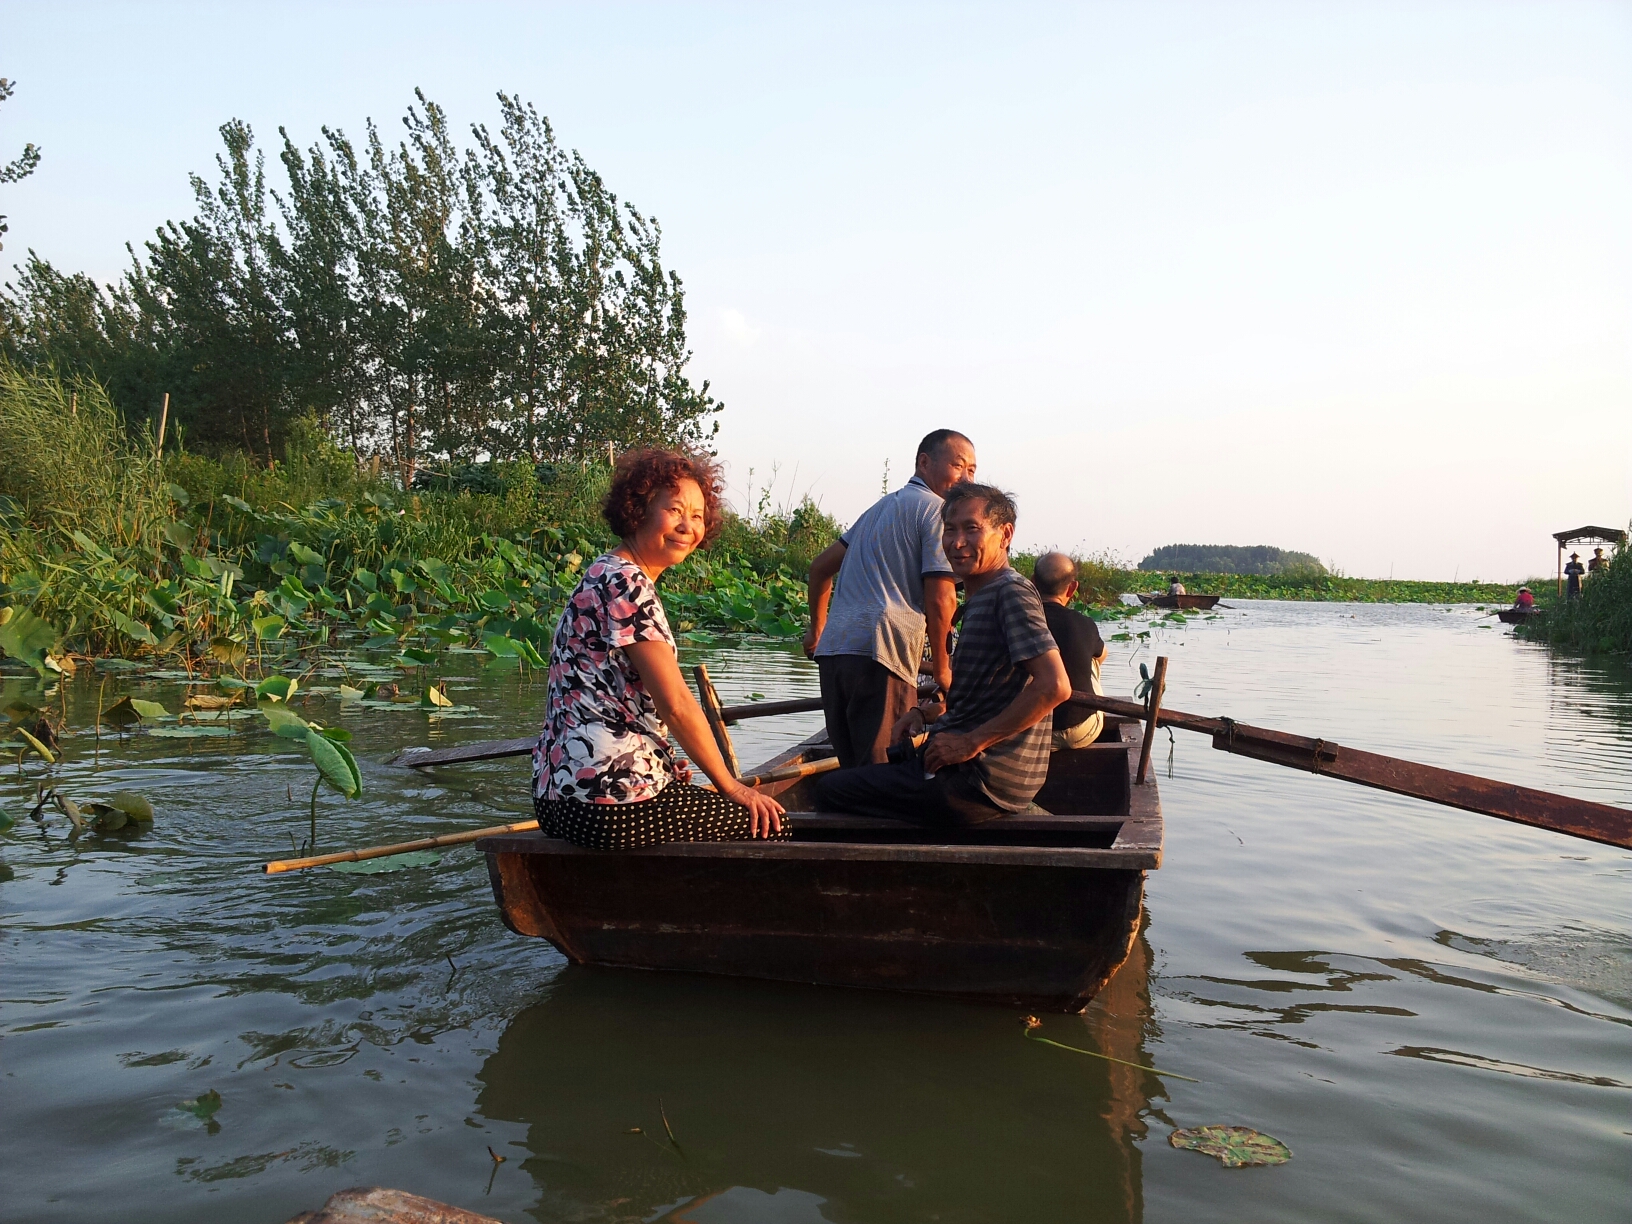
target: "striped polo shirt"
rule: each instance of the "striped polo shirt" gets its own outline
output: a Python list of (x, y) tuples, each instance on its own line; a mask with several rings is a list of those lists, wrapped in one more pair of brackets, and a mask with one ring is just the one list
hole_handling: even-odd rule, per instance
[[(1030, 678), (1020, 664), (1056, 649), (1036, 587), (1010, 567), (966, 600), (953, 661), (953, 678), (946, 712), (930, 731), (969, 732), (1002, 712), (1022, 691)], [(1029, 805), (1047, 778), (1053, 718), (1047, 715), (1032, 727), (981, 752), (974, 761), (984, 793), (1002, 810), (1017, 811)]]

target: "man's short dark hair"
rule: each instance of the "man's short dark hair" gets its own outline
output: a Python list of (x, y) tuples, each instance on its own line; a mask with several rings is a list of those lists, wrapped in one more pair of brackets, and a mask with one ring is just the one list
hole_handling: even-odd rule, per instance
[(954, 507), (969, 500), (977, 500), (982, 503), (986, 519), (992, 526), (1011, 525), (1016, 524), (1017, 508), (1012, 495), (994, 486), (970, 482), (954, 485), (945, 496), (941, 513), (944, 524), (950, 522)]
[(915, 456), (928, 455), (933, 456), (952, 439), (959, 439), (973, 447), (972, 442), (964, 435), (956, 430), (948, 429), (938, 429), (929, 433), (921, 440)]
[(1049, 552), (1040, 556), (1034, 564), (1033, 583), (1042, 597), (1052, 597), (1062, 595), (1077, 577), (1077, 565), (1072, 559), (1059, 552)]

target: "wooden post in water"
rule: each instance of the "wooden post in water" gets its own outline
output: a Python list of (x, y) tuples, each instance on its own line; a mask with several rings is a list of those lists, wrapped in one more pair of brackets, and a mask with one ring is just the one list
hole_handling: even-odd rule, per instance
[(733, 778), (740, 777), (740, 766), (725, 722), (719, 697), (708, 675), (706, 666), (699, 664), (693, 668), (702, 707), (727, 768)]
[(1165, 689), (1165, 676), (1169, 658), (1162, 656), (1157, 659), (1147, 699), (1147, 718), (1136, 777), (1136, 784), (1143, 784), (1146, 780), (1159, 716), (1162, 697)]

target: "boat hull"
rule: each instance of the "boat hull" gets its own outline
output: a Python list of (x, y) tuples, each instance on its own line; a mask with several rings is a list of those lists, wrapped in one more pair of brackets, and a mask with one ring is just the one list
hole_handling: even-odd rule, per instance
[(1142, 594), (1138, 597), (1144, 605), (1167, 609), (1190, 610), (1210, 610), (1223, 598), (1218, 595), (1185, 594), (1181, 595), (1146, 595)]
[[(1053, 1011), (1081, 1012), (1127, 957), (1139, 924), (1145, 871), (1160, 865), (1162, 824), (1154, 777), (1135, 781), (1141, 725), (1112, 717), (1097, 744), (1054, 754), (1037, 810), (956, 832), (929, 830), (897, 821), (812, 812), (809, 780), (767, 786), (789, 809), (792, 840), (677, 843), (619, 852), (589, 850), (537, 832), (482, 839), (494, 894), (507, 927), (521, 935), (547, 939), (573, 962), (926, 993)], [(760, 771), (832, 754), (829, 746), (813, 739), (761, 767)]]
[(1144, 871), (1038, 865), (908, 860), (766, 852), (736, 859), (641, 852), (611, 856), (524, 834), (502, 853), (488, 853), (489, 874), (506, 924), (519, 934), (547, 938), (574, 962), (751, 977), (834, 986), (874, 988), (938, 994), (1054, 1011), (1081, 1011), (1126, 958), (1139, 923)]
[(1540, 613), (1535, 609), (1524, 609), (1518, 607), (1498, 610), (1496, 614), (1499, 620), (1505, 624), (1517, 624), (1524, 623)]

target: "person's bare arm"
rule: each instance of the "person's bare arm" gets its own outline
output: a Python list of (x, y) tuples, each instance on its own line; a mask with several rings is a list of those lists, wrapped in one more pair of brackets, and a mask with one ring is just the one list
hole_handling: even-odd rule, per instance
[(944, 695), (950, 692), (952, 675), (951, 662), (947, 647), (947, 641), (957, 606), (956, 585), (952, 575), (923, 575), (923, 605), (926, 623), (926, 631), (931, 653), (930, 672)]
[(659, 714), (690, 759), (712, 780), (720, 794), (748, 808), (752, 816), (753, 836), (767, 836), (780, 830), (783, 807), (774, 799), (738, 782), (728, 771), (703, 712), (684, 679), (671, 646), (663, 641), (641, 641), (623, 648), (653, 700)]
[(1033, 726), (1070, 696), (1070, 683), (1057, 648), (1019, 664), (1029, 677), (1027, 685), (1006, 708), (993, 718), (968, 732), (941, 732), (931, 737), (925, 755), (925, 770), (933, 774), (940, 769), (973, 758), (986, 748)]
[(826, 623), (829, 602), (835, 577), (839, 571), (848, 548), (841, 540), (833, 543), (812, 561), (808, 580), (807, 595), (811, 621), (804, 638), (804, 649), (807, 657), (813, 657)]

